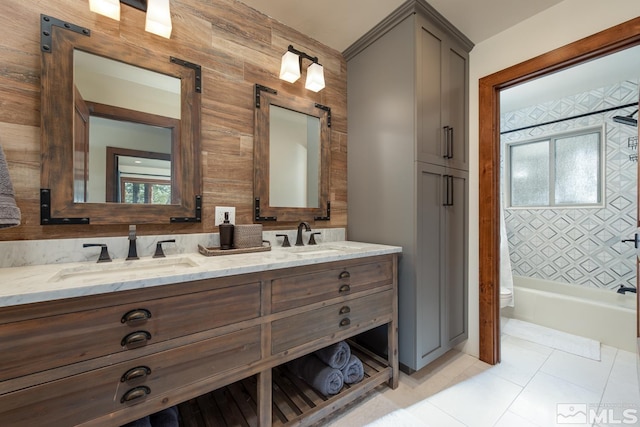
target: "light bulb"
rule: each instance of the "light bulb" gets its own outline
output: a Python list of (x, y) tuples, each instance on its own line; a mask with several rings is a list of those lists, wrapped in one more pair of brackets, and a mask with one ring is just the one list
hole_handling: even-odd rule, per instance
[(103, 15), (115, 20), (120, 20), (120, 0), (89, 0), (90, 11)]
[(323, 66), (317, 63), (312, 63), (307, 70), (307, 75), (305, 87), (309, 90), (317, 92), (325, 87), (325, 82), (324, 77)]
[(293, 52), (287, 51), (282, 57), (281, 69), (279, 78), (288, 82), (293, 83), (299, 79), (300, 75), (300, 69), (299, 56)]
[(147, 5), (146, 20), (145, 31), (167, 38), (170, 38), (172, 30), (172, 25), (170, 11), (170, 4), (169, 0), (148, 0)]

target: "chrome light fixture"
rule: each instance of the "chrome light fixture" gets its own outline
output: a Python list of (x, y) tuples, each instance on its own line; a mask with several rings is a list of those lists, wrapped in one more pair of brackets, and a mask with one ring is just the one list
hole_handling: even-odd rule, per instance
[(293, 83), (299, 79), (301, 74), (302, 61), (303, 57), (313, 63), (308, 67), (305, 88), (312, 91), (317, 92), (324, 88), (325, 84), (323, 66), (318, 61), (318, 57), (312, 57), (306, 53), (296, 49), (290, 44), (287, 51), (282, 57), (280, 75), (280, 79)]
[(116, 20), (120, 20), (120, 2), (146, 12), (146, 16), (145, 31), (167, 38), (170, 38), (172, 27), (170, 11), (170, 0), (89, 0), (90, 8), (91, 11), (108, 17)]

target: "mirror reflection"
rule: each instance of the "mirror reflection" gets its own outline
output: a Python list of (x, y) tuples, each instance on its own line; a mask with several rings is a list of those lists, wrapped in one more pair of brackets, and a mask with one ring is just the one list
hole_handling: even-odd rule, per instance
[(330, 221), (330, 200), (329, 196), (331, 161), (330, 139), (331, 109), (312, 100), (291, 95), (257, 84), (255, 90), (256, 101), (254, 147), (254, 222), (271, 221)]
[[(74, 131), (74, 202), (169, 204), (178, 203), (174, 196), (172, 174), (175, 166), (171, 161), (171, 153), (179, 144), (181, 100), (181, 83), (180, 79), (82, 51), (74, 48), (73, 72), (75, 89), (74, 104), (75, 108)], [(132, 150), (138, 153), (132, 155), (126, 150)]]
[(320, 118), (272, 105), (270, 109), (269, 164), (269, 188), (270, 206), (274, 207), (319, 208), (320, 158)]

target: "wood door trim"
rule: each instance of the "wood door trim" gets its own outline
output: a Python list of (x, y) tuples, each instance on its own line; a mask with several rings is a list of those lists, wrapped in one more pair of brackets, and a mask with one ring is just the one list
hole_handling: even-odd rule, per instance
[(638, 17), (590, 36), (482, 78), (479, 81), (479, 302), (479, 356), (482, 361), (491, 364), (500, 363), (499, 280), (499, 209), (500, 203), (499, 166), (500, 158), (499, 117), (500, 113), (499, 96), (501, 90), (583, 62), (640, 44), (640, 17)]

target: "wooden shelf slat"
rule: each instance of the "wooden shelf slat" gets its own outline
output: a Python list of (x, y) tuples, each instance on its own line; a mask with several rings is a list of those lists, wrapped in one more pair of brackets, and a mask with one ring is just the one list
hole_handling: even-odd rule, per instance
[[(357, 384), (345, 385), (342, 391), (336, 395), (328, 397), (322, 395), (282, 366), (273, 369), (273, 427), (298, 427), (312, 425), (329, 416), (337, 409), (360, 398), (388, 380), (392, 377), (392, 369), (385, 360), (354, 343), (349, 342), (353, 352), (363, 363), (365, 370), (365, 378)], [(199, 427), (211, 425), (253, 427), (257, 427), (257, 411), (256, 406), (257, 382), (254, 376), (210, 393), (179, 405), (184, 427)]]

